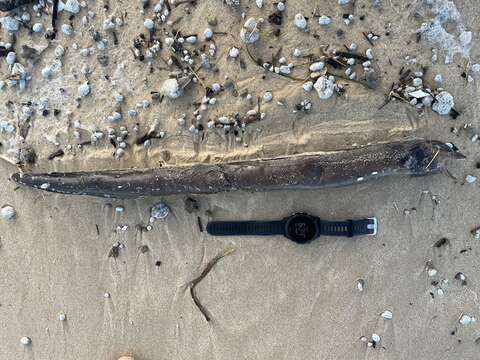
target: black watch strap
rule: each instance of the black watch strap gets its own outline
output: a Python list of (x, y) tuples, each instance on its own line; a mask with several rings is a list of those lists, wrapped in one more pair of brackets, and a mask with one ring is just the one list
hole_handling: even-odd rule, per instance
[(285, 221), (250, 221), (228, 222), (216, 221), (218, 222), (211, 222), (207, 224), (207, 232), (212, 235), (221, 236), (248, 235), (284, 235), (285, 231)]
[(377, 231), (377, 222), (375, 218), (369, 218), (371, 219), (352, 220), (332, 222), (320, 220), (320, 234), (329, 236), (341, 236), (352, 237), (358, 235), (375, 235)]

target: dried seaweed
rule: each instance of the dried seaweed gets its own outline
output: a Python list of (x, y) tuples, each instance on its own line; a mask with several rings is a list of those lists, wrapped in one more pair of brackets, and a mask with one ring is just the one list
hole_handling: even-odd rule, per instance
[(235, 251), (235, 249), (229, 249), (217, 255), (211, 260), (207, 264), (201, 274), (196, 278), (189, 282), (190, 293), (193, 301), (200, 311), (205, 318), (207, 322), (210, 322), (211, 318), (209, 314), (204, 305), (200, 301), (197, 296), (195, 290), (196, 286), (204, 279), (216, 264), (219, 260)]

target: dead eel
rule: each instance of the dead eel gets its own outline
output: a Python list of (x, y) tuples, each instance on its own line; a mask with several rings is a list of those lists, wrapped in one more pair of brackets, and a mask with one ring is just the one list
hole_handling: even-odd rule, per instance
[(13, 180), (19, 184), (56, 193), (117, 198), (129, 198), (176, 194), (207, 194), (234, 190), (255, 191), (265, 191), (281, 189), (311, 189), (352, 184), (383, 176), (398, 175), (407, 175), (420, 176), (438, 173), (446, 169), (446, 160), (465, 158), (454, 146), (437, 141), (413, 140), (371, 145), (348, 150), (285, 156), (271, 158), (213, 164), (205, 164), (170, 166), (152, 169), (134, 169), (82, 172), (33, 174), (17, 173), (12, 176)]

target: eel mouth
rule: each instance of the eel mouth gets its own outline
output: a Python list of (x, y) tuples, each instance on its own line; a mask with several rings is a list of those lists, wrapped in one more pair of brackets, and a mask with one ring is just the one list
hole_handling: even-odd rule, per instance
[(16, 173), (12, 175), (12, 180), (21, 185), (56, 193), (118, 198), (130, 198), (179, 194), (209, 194), (234, 190), (257, 191), (300, 189), (312, 189), (347, 185), (384, 176), (399, 175), (422, 176), (448, 171), (446, 165), (449, 160), (465, 159), (464, 155), (459, 152), (455, 145), (438, 141), (412, 140), (372, 145), (348, 150), (319, 153), (311, 153), (273, 158), (231, 162), (219, 164), (205, 164), (170, 166), (153, 169), (132, 169), (61, 173), (57, 172), (37, 174), (27, 173)]

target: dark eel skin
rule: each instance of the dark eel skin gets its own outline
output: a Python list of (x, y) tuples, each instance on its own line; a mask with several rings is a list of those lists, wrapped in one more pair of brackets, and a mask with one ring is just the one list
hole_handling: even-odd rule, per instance
[(352, 184), (383, 176), (396, 175), (410, 175), (419, 176), (438, 173), (445, 169), (446, 159), (460, 159), (465, 157), (448, 145), (437, 141), (407, 140), (382, 144), (370, 145), (349, 150), (319, 153), (310, 153), (272, 158), (230, 162), (219, 164), (205, 164), (170, 166), (153, 169), (133, 169), (84, 172), (32, 174), (17, 173), (12, 176), (13, 180), (19, 184), (56, 193), (118, 198), (134, 198), (139, 197), (178, 194), (207, 194), (234, 190), (255, 191), (265, 191), (281, 189), (311, 189)]
[(9, 11), (14, 9), (20, 6), (25, 5), (31, 3), (32, 3), (36, 0), (0, 0), (0, 11)]

